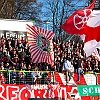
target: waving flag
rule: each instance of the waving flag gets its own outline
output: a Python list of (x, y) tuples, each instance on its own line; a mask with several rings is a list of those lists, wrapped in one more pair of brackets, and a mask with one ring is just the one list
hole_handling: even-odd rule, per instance
[(27, 31), (28, 41), (30, 49), (31, 56), (33, 63), (37, 63), (46, 62), (49, 64), (53, 65), (54, 59), (53, 45), (52, 40), (54, 36), (54, 33), (50, 31), (42, 29), (43, 28), (39, 28), (34, 26), (27, 25)]
[(85, 43), (84, 46), (84, 51), (85, 51), (87, 56), (90, 56), (95, 50), (96, 52), (96, 48), (99, 48), (100, 50), (100, 37), (99, 39), (100, 33), (100, 18), (99, 20), (100, 16), (100, 11), (98, 11), (94, 10), (91, 14), (87, 22), (87, 26), (85, 28), (85, 32), (84, 30), (85, 34), (80, 35), (80, 36)]
[(94, 0), (94, 1), (91, 5), (86, 8), (82, 10), (78, 10), (71, 15), (65, 23), (61, 26), (63, 30), (64, 30), (70, 34), (83, 34), (84, 33), (84, 29), (89, 17), (91, 13), (93, 8), (94, 8), (94, 3), (95, 5), (96, 0)]
[(94, 1), (91, 5), (86, 8), (85, 9), (76, 11), (72, 16), (70, 16), (68, 20), (62, 25), (62, 29), (63, 29), (70, 34), (77, 34), (81, 35), (82, 39), (84, 37), (82, 36), (84, 33), (85, 38), (84, 39), (84, 50), (86, 53), (86, 55), (87, 57), (91, 55), (96, 48), (100, 48), (100, 36), (99, 38), (100, 34), (100, 11), (92, 11), (95, 3), (97, 1), (95, 0)]
[(95, 48), (99, 48), (100, 50), (100, 11), (98, 11), (94, 10), (91, 14), (89, 19), (88, 20), (87, 25), (85, 29), (85, 38), (84, 51), (86, 52), (87, 56), (89, 56), (97, 49)]

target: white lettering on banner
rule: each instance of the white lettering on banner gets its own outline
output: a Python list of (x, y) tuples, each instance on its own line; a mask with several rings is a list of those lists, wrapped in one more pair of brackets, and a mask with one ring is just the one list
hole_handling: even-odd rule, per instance
[(83, 88), (83, 94), (87, 94), (88, 91), (87, 88)]
[(6, 32), (6, 38), (10, 37), (9, 34), (9, 32)]
[(47, 95), (48, 90), (45, 90), (45, 93), (43, 94), (43, 98), (46, 98), (46, 93)]
[[(33, 98), (31, 97), (32, 95), (32, 91), (30, 90), (26, 90), (26, 87), (23, 87), (19, 92), (19, 100), (23, 100), (23, 95), (24, 97), (25, 95), (24, 100), (28, 100), (28, 98)], [(25, 92), (24, 93), (24, 91), (25, 91)]]
[(10, 34), (9, 32), (10, 37), (15, 37), (15, 34), (11, 32)]
[[(27, 90), (25, 85), (3, 85), (5, 86), (1, 85), (0, 86), (0, 100), (24, 100), (22, 99), (27, 100), (29, 99), (27, 98), (47, 98), (48, 96), (48, 85), (31, 85), (31, 89)], [(55, 84), (54, 86), (53, 84), (53, 91), (51, 91), (52, 97), (55, 98), (55, 97), (66, 98), (63, 100), (67, 100), (68, 99), (67, 96), (67, 92), (66, 87), (60, 87), (60, 89), (57, 89)]]
[(35, 98), (35, 95), (33, 94), (35, 94), (33, 89), (32, 92), (31, 97), (34, 98)]
[(0, 92), (0, 96), (3, 100), (7, 100), (3, 95), (3, 94), (5, 90), (4, 86), (0, 85), (1, 90), (0, 88), (1, 91)]
[(4, 37), (4, 35), (5, 34), (1, 33), (1, 37)]
[[(22, 39), (22, 36), (24, 39), (25, 35), (23, 34), (22, 35), (18, 35), (18, 38)], [(24, 36), (24, 37), (23, 37)]]
[(25, 37), (25, 34), (22, 34), (22, 37)]
[(82, 90), (84, 95), (87, 94), (88, 95), (89, 94), (100, 93), (100, 88), (98, 87), (93, 88), (95, 87), (89, 87), (91, 88), (83, 88)]
[(37, 90), (38, 89), (42, 90), (43, 89), (48, 89), (48, 86), (46, 85), (31, 85), (31, 89)]
[(94, 92), (92, 87), (89, 88), (89, 93), (93, 94), (93, 92)]
[[(61, 88), (59, 92), (61, 93), (58, 93), (60, 98), (63, 98), (63, 95), (65, 96), (65, 100), (67, 100), (67, 93), (66, 95), (67, 91), (66, 93), (66, 88), (62, 87)], [(63, 94), (63, 93), (64, 93), (65, 94)]]
[(22, 39), (22, 36), (25, 40), (26, 37), (26, 33), (24, 32), (18, 32), (6, 31), (7, 32), (2, 33), (4, 32), (0, 32), (0, 37), (4, 36), (3, 37), (5, 36), (5, 38), (12, 38), (10, 37), (14, 38), (17, 38)]
[[(26, 87), (23, 87), (22, 89), (19, 90), (19, 87), (18, 86), (6, 86), (6, 88), (4, 88), (4, 86), (0, 85), (0, 88), (3, 88), (1, 89), (2, 91), (0, 92), (0, 98), (2, 98), (0, 100), (2, 99), (2, 100), (15, 100), (15, 99), (18, 99), (18, 100), (23, 100), (22, 98), (23, 98), (23, 96), (26, 96), (24, 97), (24, 100), (27, 100), (28, 98), (31, 98), (32, 94), (31, 90), (26, 90)], [(6, 98), (3, 96), (4, 91), (6, 93)], [(27, 91), (27, 94), (26, 91)], [(23, 92), (25, 92), (23, 93)], [(26, 93), (26, 94), (25, 94)], [(18, 98), (19, 98), (19, 99)]]
[[(7, 88), (6, 89), (7, 91), (6, 92), (7, 92), (7, 95), (6, 96), (7, 96), (7, 100), (14, 100), (18, 98), (19, 87), (16, 86), (7, 86)], [(11, 98), (9, 96), (8, 94), (10, 94), (10, 92), (11, 92), (12, 95), (16, 95), (15, 96)], [(13, 89), (12, 91), (11, 89)], [(11, 90), (11, 91), (10, 91)]]
[(95, 93), (100, 93), (100, 88), (95, 88)]
[(22, 37), (25, 38), (25, 35), (23, 34), (11, 33), (13, 32), (9, 33), (11, 32), (6, 32), (6, 38), (12, 37), (15, 38), (20, 38), (21, 40)]

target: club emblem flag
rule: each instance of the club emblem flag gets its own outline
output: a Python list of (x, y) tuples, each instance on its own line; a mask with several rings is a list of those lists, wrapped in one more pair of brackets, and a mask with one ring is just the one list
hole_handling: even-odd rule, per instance
[(100, 50), (100, 9), (99, 11), (93, 10), (96, 0), (94, 0), (93, 3), (89, 4), (91, 5), (82, 10), (78, 10), (71, 15), (66, 22), (62, 25), (62, 29), (68, 33), (71, 34), (77, 34), (81, 36), (84, 41), (84, 50), (86, 54), (87, 57), (91, 55), (94, 51), (95, 50), (97, 49), (95, 48), (99, 48)]
[(34, 63), (40, 63), (45, 62), (49, 64), (53, 65), (54, 61), (54, 57), (53, 46), (52, 40), (54, 36), (54, 33), (52, 31), (46, 30), (43, 29), (38, 27), (34, 26), (27, 25), (26, 28), (27, 26), (27, 34), (29, 46), (30, 51), (33, 64)]
[(61, 27), (62, 27), (62, 29), (70, 34), (84, 34), (84, 30), (85, 28), (90, 15), (91, 14), (94, 7), (94, 5), (96, 1), (97, 0), (94, 0), (94, 1), (91, 5), (84, 9), (75, 11), (68, 19)]

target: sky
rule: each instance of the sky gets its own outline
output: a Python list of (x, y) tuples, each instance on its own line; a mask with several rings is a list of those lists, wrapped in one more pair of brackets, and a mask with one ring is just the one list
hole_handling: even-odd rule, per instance
[[(83, 7), (84, 4), (85, 6), (85, 1), (89, 1), (88, 0), (73, 0), (73, 2), (72, 3), (77, 5), (75, 6), (79, 6), (79, 9)], [(45, 17), (47, 16), (43, 16), (40, 18), (44, 21), (50, 19), (50, 18)], [(46, 2), (49, 0), (38, 0), (38, 2), (43, 2), (41, 3), (48, 4)], [(42, 11), (44, 12), (48, 9), (45, 8), (45, 4), (42, 8)], [(43, 28), (46, 29), (46, 24), (43, 24)], [(50, 22), (48, 25), (48, 29), (50, 29), (50, 24), (49, 26)], [(77, 3), (79, 1), (81, 2), (79, 3)], [(87, 4), (86, 6), (88, 6)], [(46, 6), (47, 6), (47, 5), (46, 4)], [(50, 17), (50, 16), (49, 15), (49, 17)], [(76, 2), (76, 3), (75, 3), (75, 2)]]

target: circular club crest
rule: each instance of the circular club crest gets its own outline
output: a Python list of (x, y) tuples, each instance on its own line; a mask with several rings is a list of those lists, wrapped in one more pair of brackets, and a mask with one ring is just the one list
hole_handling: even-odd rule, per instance
[(36, 43), (38, 48), (43, 51), (46, 52), (50, 52), (50, 43), (44, 36), (40, 35), (37, 37)]
[(81, 14), (80, 12), (75, 15), (73, 20), (74, 22), (74, 26), (79, 30), (81, 30), (87, 22), (92, 11), (91, 9), (86, 9), (82, 11), (81, 10)]

